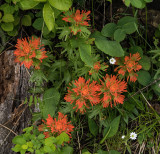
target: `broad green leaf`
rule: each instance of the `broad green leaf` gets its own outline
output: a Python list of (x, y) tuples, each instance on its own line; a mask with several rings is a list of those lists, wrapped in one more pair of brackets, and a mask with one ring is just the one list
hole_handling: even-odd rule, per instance
[(98, 49), (111, 56), (116, 57), (120, 57), (124, 56), (124, 51), (121, 46), (117, 41), (110, 41), (108, 40), (103, 36), (99, 33), (96, 32), (96, 34), (92, 36), (95, 38), (95, 43)]
[(14, 20), (14, 18), (12, 14), (6, 14), (2, 17), (2, 21), (8, 23), (9, 22), (13, 22)]
[(89, 66), (93, 66), (93, 62), (94, 63), (92, 58), (91, 55), (91, 45), (87, 44), (81, 44), (79, 48), (80, 56), (83, 62), (85, 62), (85, 64), (87, 64)]
[(6, 33), (10, 36), (17, 36), (18, 34), (18, 30), (16, 28), (11, 31), (9, 31)]
[(58, 91), (54, 88), (49, 88), (51, 89), (47, 89), (44, 94), (44, 100), (43, 98), (44, 102), (44, 107), (42, 111), (43, 113), (43, 117), (45, 120), (48, 116), (49, 113), (52, 117), (55, 113), (55, 111), (60, 99), (60, 95)]
[(137, 19), (131, 16), (126, 16), (122, 18), (118, 21), (117, 26), (120, 26), (121, 27), (128, 23), (136, 23), (137, 21)]
[(44, 144), (50, 146), (54, 143), (56, 142), (56, 138), (54, 137), (48, 137), (50, 138), (46, 138)]
[(131, 0), (131, 4), (135, 7), (141, 9), (145, 7), (145, 2), (142, 0)]
[(15, 7), (12, 6), (6, 3), (2, 5), (0, 5), (0, 11), (1, 9), (4, 13), (4, 15), (7, 14), (13, 14), (15, 11)]
[(52, 151), (51, 147), (47, 145), (45, 145), (44, 148), (44, 152), (47, 153), (51, 153)]
[(133, 17), (129, 16), (126, 16), (122, 18), (118, 21), (117, 25), (121, 27), (127, 34), (131, 34), (136, 31), (137, 27), (137, 19)]
[(149, 70), (151, 66), (151, 62), (149, 57), (144, 55), (142, 59), (140, 59), (139, 63), (142, 67), (144, 70), (148, 71)]
[(143, 0), (147, 3), (153, 2), (153, 0)]
[(27, 149), (28, 147), (28, 145), (24, 144), (23, 146), (22, 144), (22, 149)]
[(44, 139), (45, 135), (43, 134), (39, 134), (41, 135), (37, 135), (39, 136), (37, 137), (39, 140)]
[(3, 23), (2, 22), (1, 27), (3, 30), (9, 32), (7, 31), (12, 31), (14, 26), (13, 27), (13, 23)]
[(108, 152), (107, 151), (99, 150), (98, 149), (97, 154), (108, 154)]
[(151, 79), (151, 77), (150, 73), (144, 70), (139, 70), (141, 71), (137, 72), (138, 76), (138, 82), (144, 86), (146, 86), (150, 83)]
[(21, 136), (17, 136), (15, 137), (14, 137), (12, 141), (14, 144), (18, 144), (22, 145), (26, 143), (26, 140)]
[(54, 11), (53, 10), (49, 4), (47, 3), (46, 3), (43, 8), (43, 17), (45, 22), (47, 26), (49, 31), (52, 31), (54, 27), (55, 23)]
[(42, 30), (43, 22), (43, 18), (37, 18), (33, 23), (33, 25), (32, 25), (35, 29), (40, 30)]
[(129, 7), (131, 2), (130, 0), (125, 0), (124, 2), (127, 7)]
[(40, 2), (46, 2), (48, 0), (35, 0), (33, 1)]
[(117, 132), (119, 127), (120, 119), (121, 116), (119, 116), (114, 119), (113, 120), (104, 130), (104, 137), (100, 142), (101, 145), (106, 139), (114, 136)]
[(101, 32), (102, 35), (106, 37), (113, 37), (113, 35), (117, 27), (118, 26), (114, 23), (109, 23), (107, 24), (103, 27), (103, 28)]
[(68, 135), (69, 134), (67, 134), (64, 132), (63, 132), (58, 136), (56, 137), (57, 141), (57, 144), (62, 145), (64, 141), (65, 142), (68, 142), (70, 139)]
[(54, 7), (59, 10), (69, 10), (69, 9), (72, 5), (72, 1), (70, 0), (49, 0), (49, 3)]
[(32, 22), (31, 20), (32, 20), (30, 15), (25, 15), (23, 16), (21, 21), (22, 25), (27, 26), (31, 26)]
[(69, 146), (65, 146), (62, 150), (62, 154), (73, 154), (73, 148)]
[(39, 4), (39, 2), (36, 2), (32, 0), (22, 0), (20, 1), (20, 5), (22, 9), (22, 10), (26, 10), (34, 8), (35, 6)]
[(122, 29), (117, 29), (114, 33), (114, 40), (117, 40), (115, 41), (120, 42), (124, 40), (126, 36), (126, 34), (124, 30)]
[(97, 136), (98, 132), (98, 127), (96, 123), (93, 119), (88, 118), (88, 123), (90, 132), (95, 136)]
[(14, 148), (11, 149), (15, 152), (18, 152), (22, 149), (21, 146), (22, 145), (16, 144)]

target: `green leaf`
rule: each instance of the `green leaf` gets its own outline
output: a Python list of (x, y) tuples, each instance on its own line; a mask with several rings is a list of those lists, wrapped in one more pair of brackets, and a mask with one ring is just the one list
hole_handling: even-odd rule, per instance
[(54, 12), (50, 5), (47, 3), (46, 3), (43, 8), (43, 17), (49, 31), (52, 31), (54, 29), (55, 21)]
[(45, 143), (43, 144), (50, 146), (54, 143), (56, 142), (56, 138), (54, 137), (50, 137), (45, 139)]
[(65, 142), (68, 142), (70, 139), (68, 135), (69, 134), (67, 134), (64, 132), (62, 133), (58, 136), (56, 137), (57, 141), (57, 144), (62, 145), (64, 141)]
[(24, 144), (23, 146), (22, 144), (22, 149), (27, 149), (28, 147), (28, 145)]
[(13, 22), (14, 20), (14, 18), (12, 14), (4, 14), (3, 18), (2, 16), (2, 21), (8, 23), (9, 22)]
[(138, 82), (144, 86), (146, 86), (150, 83), (151, 79), (150, 73), (144, 70), (139, 70), (141, 71), (137, 72), (138, 76)]
[(43, 22), (43, 18), (37, 18), (33, 23), (33, 25), (32, 25), (35, 29), (40, 30), (42, 30)]
[(14, 137), (12, 141), (14, 144), (18, 144), (22, 145), (26, 143), (26, 140), (21, 136), (17, 136), (15, 137)]
[(88, 118), (88, 123), (90, 132), (95, 136), (97, 136), (98, 132), (98, 127), (96, 123), (93, 119)]
[(33, 101), (33, 96), (31, 94), (29, 102), (29, 106), (31, 106)]
[(65, 146), (62, 150), (62, 154), (73, 154), (73, 148), (69, 146)]
[(56, 107), (58, 104), (60, 99), (60, 95), (58, 91), (54, 88), (49, 88), (51, 89), (47, 89), (44, 94), (44, 106), (42, 111), (43, 113), (43, 117), (45, 120), (48, 116), (49, 113), (52, 117), (55, 113)]
[(100, 149), (100, 150), (97, 151), (97, 154), (108, 154), (108, 152), (106, 151), (104, 151)]
[(124, 40), (126, 36), (126, 34), (124, 30), (122, 29), (117, 29), (114, 33), (114, 40), (117, 40), (115, 41), (120, 42)]
[(13, 27), (13, 23), (3, 23), (2, 22), (1, 27), (3, 30), (9, 32), (7, 31), (12, 31), (14, 26)]
[(30, 16), (31, 15), (25, 15), (23, 16), (21, 21), (22, 25), (27, 26), (31, 26), (32, 22), (31, 20), (32, 20)]
[(131, 0), (131, 4), (135, 7), (141, 9), (145, 7), (145, 2), (142, 0)]
[(102, 35), (106, 37), (113, 37), (113, 35), (117, 27), (118, 26), (114, 23), (109, 23), (107, 24), (103, 27), (103, 28), (101, 32)]
[(147, 56), (143, 56), (142, 60), (141, 58), (139, 62), (139, 63), (142, 67), (144, 70), (148, 71), (149, 70), (151, 66), (151, 62), (149, 57)]
[(124, 2), (127, 7), (129, 7), (131, 2), (129, 1), (131, 0), (125, 0)]
[(45, 145), (44, 148), (44, 152), (48, 153), (52, 152), (52, 150), (50, 146)]
[(14, 148), (11, 149), (15, 152), (18, 152), (22, 149), (21, 146), (22, 145), (16, 144)]
[(95, 43), (98, 49), (111, 56), (116, 57), (120, 57), (124, 56), (124, 51), (121, 46), (117, 41), (110, 41), (108, 40), (98, 32), (94, 32), (96, 33), (92, 34), (92, 37), (96, 38), (95, 39)]
[(36, 2), (32, 0), (22, 0), (20, 1), (20, 5), (22, 9), (22, 10), (26, 10), (34, 8), (35, 6), (39, 4), (39, 2)]
[(46, 2), (48, 0), (35, 0), (33, 1), (42, 2)]
[(41, 135), (37, 135), (39, 136), (37, 137), (39, 140), (44, 139), (45, 135), (43, 134), (39, 134)]
[(92, 58), (91, 55), (91, 45), (87, 44), (81, 44), (79, 48), (80, 56), (83, 62), (84, 62), (89, 66), (93, 66), (93, 62), (94, 63)]
[(54, 7), (59, 10), (69, 10), (69, 9), (72, 5), (72, 1), (70, 0), (49, 0), (49, 3)]
[(131, 34), (135, 32), (137, 29), (137, 19), (133, 17), (129, 16), (126, 16), (122, 18), (118, 21), (117, 25), (121, 27), (127, 34)]
[(100, 142), (101, 145), (106, 139), (114, 136), (117, 132), (119, 127), (120, 119), (121, 116), (117, 116), (119, 117), (114, 118), (112, 122), (104, 129), (104, 135), (105, 133), (104, 137)]
[(153, 2), (153, 0), (143, 0), (147, 3)]

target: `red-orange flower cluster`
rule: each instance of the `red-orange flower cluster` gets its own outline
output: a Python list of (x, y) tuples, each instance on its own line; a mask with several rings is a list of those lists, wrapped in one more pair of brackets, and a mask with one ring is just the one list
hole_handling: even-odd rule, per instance
[(70, 27), (72, 33), (75, 35), (78, 34), (76, 33), (81, 31), (81, 26), (89, 26), (88, 21), (89, 19), (90, 21), (90, 17), (88, 16), (90, 13), (90, 11), (87, 11), (87, 12), (83, 10), (82, 11), (81, 13), (80, 10), (76, 10), (76, 12), (74, 13), (69, 14), (69, 15), (67, 14), (61, 19), (67, 22), (69, 22), (73, 25)]
[(98, 61), (94, 63), (93, 68), (91, 68), (90, 72), (89, 70), (89, 75), (93, 75), (98, 74), (99, 70), (106, 71), (106, 70), (108, 66), (109, 65), (107, 65), (104, 63), (101, 64), (100, 61)]
[(96, 81), (93, 81), (91, 84), (89, 80), (85, 82), (85, 79), (83, 77), (79, 77), (78, 81), (75, 80), (75, 83), (73, 83), (73, 87), (76, 87), (74, 88), (68, 88), (68, 93), (64, 98), (66, 101), (71, 103), (75, 104), (74, 108), (75, 110), (75, 107), (77, 112), (78, 110), (82, 113), (84, 113), (85, 110), (86, 112), (86, 108), (89, 108), (89, 105), (93, 105), (91, 106), (98, 104), (100, 101), (99, 94), (100, 96), (100, 85), (98, 85)]
[(101, 81), (102, 86), (101, 87), (101, 91), (103, 95), (102, 99), (101, 100), (102, 103), (104, 108), (108, 107), (110, 105), (112, 108), (112, 101), (114, 102), (114, 106), (116, 106), (116, 104), (123, 104), (123, 103), (125, 96), (120, 94), (123, 92), (126, 92), (127, 84), (125, 81), (121, 81), (117, 80), (117, 77), (113, 75), (113, 76), (106, 75), (106, 77), (104, 77), (104, 82)]
[(128, 73), (127, 76), (128, 74), (127, 81), (128, 81), (130, 77), (130, 81), (133, 82), (135, 82), (137, 80), (137, 76), (138, 76), (136, 72), (137, 71), (139, 71), (142, 67), (138, 62), (141, 58), (139, 54), (140, 53), (138, 53), (131, 55), (131, 54), (130, 52), (130, 56), (125, 56), (123, 63), (119, 62), (121, 61), (115, 63), (118, 65), (120, 65), (113, 71), (117, 71), (118, 69), (118, 74), (123, 75), (121, 76), (125, 76), (125, 75), (128, 71)]
[(25, 39), (19, 39), (17, 40), (17, 44), (14, 46), (17, 48), (14, 52), (14, 54), (16, 57), (15, 61), (25, 65), (25, 67), (29, 69), (32, 65), (33, 66), (37, 69), (41, 68), (39, 67), (41, 61), (42, 63), (42, 59), (47, 58), (45, 49), (44, 50), (43, 45), (40, 44), (40, 38), (36, 38), (32, 37), (32, 39), (27, 38), (29, 39), (23, 38)]
[(71, 139), (71, 133), (73, 130), (74, 126), (67, 121), (67, 115), (64, 115), (60, 112), (58, 112), (58, 119), (55, 118), (55, 119), (52, 118), (50, 114), (49, 113), (47, 120), (46, 118), (46, 123), (43, 119), (44, 124), (38, 126), (38, 130), (44, 132), (45, 138), (47, 138), (51, 136), (57, 136), (61, 134), (63, 132), (67, 133), (70, 137)]

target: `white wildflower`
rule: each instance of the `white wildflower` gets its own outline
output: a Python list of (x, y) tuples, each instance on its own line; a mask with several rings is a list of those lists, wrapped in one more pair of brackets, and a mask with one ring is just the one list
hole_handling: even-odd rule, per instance
[(130, 135), (130, 139), (135, 140), (137, 138), (137, 134), (135, 132), (131, 132)]
[(116, 63), (116, 59), (114, 58), (112, 58), (109, 60), (110, 64), (115, 64)]
[(121, 138), (124, 139), (125, 138), (125, 134), (124, 136), (123, 134)]

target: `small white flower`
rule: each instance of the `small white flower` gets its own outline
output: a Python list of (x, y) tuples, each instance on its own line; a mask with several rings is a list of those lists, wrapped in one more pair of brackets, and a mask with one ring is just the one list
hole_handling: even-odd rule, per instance
[(131, 132), (130, 135), (130, 139), (135, 140), (137, 138), (137, 134), (135, 132)]
[(123, 134), (121, 138), (124, 139), (125, 138), (125, 134), (124, 136)]
[(114, 58), (112, 58), (109, 60), (110, 64), (115, 64), (116, 63), (116, 59)]

